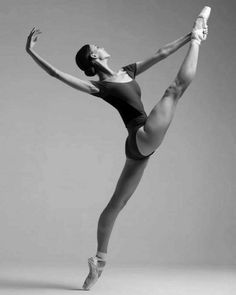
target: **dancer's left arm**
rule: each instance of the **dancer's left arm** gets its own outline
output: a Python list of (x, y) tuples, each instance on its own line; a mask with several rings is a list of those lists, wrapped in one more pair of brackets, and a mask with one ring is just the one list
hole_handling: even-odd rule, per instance
[(190, 41), (191, 39), (191, 33), (188, 34), (162, 47), (152, 56), (142, 61), (140, 61), (136, 62), (136, 76), (150, 68), (152, 66), (159, 62), (178, 50), (180, 48)]

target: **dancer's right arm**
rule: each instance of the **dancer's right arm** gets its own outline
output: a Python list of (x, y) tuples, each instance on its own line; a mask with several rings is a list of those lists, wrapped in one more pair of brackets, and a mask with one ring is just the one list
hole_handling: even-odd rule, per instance
[(45, 70), (48, 74), (56, 78), (70, 86), (78, 90), (91, 94), (91, 93), (95, 93), (99, 91), (100, 90), (93, 85), (93, 84), (88, 81), (85, 81), (71, 75), (63, 72), (54, 67), (42, 58), (35, 52), (32, 49), (35, 44), (37, 40), (38, 34), (42, 33), (38, 30), (35, 30), (35, 27), (30, 33), (27, 40), (26, 46), (26, 50), (29, 54), (39, 66)]

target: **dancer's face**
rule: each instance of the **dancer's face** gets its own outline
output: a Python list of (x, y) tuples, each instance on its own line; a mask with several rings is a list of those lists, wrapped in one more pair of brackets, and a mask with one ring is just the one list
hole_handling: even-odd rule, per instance
[(110, 57), (110, 55), (105, 49), (93, 44), (91, 45), (90, 46), (91, 52), (92, 52), (91, 56), (95, 58), (102, 59), (100, 60), (106, 59)]

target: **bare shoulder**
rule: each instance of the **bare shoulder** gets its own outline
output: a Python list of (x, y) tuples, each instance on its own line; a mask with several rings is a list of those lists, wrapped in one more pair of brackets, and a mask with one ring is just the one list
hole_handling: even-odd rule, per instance
[(100, 92), (99, 86), (99, 82), (98, 81), (90, 80), (87, 82), (90, 83), (91, 91), (90, 93), (94, 93), (92, 94)]

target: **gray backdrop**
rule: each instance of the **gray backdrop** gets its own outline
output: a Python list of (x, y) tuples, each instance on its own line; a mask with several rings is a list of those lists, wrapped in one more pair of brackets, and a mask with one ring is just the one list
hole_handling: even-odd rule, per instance
[[(104, 46), (111, 55), (110, 66), (115, 70), (126, 64), (140, 60), (153, 54), (157, 49), (191, 31), (194, 19), (205, 4), (212, 7), (208, 40), (201, 46), (197, 76), (180, 101), (175, 117), (163, 143), (151, 159), (140, 186), (118, 218), (109, 245), (109, 259), (114, 263), (192, 264), (232, 265), (236, 263), (235, 209), (236, 143), (235, 126), (236, 122), (235, 73), (235, 1), (165, 0), (77, 0), (51, 0), (47, 1), (27, 0), (0, 0), (1, 63), (0, 130), (0, 263), (77, 263), (84, 261), (96, 252), (96, 232), (99, 215), (110, 199), (125, 161), (124, 144), (127, 133), (117, 111), (101, 100), (71, 88), (46, 74), (25, 52), (26, 38), (33, 26), (39, 27), (43, 32), (34, 50), (56, 67), (80, 78), (87, 79), (76, 67), (74, 57), (78, 49), (87, 42)], [(187, 51), (186, 46), (176, 53), (136, 78), (142, 88), (142, 98), (148, 114), (175, 76)]]

